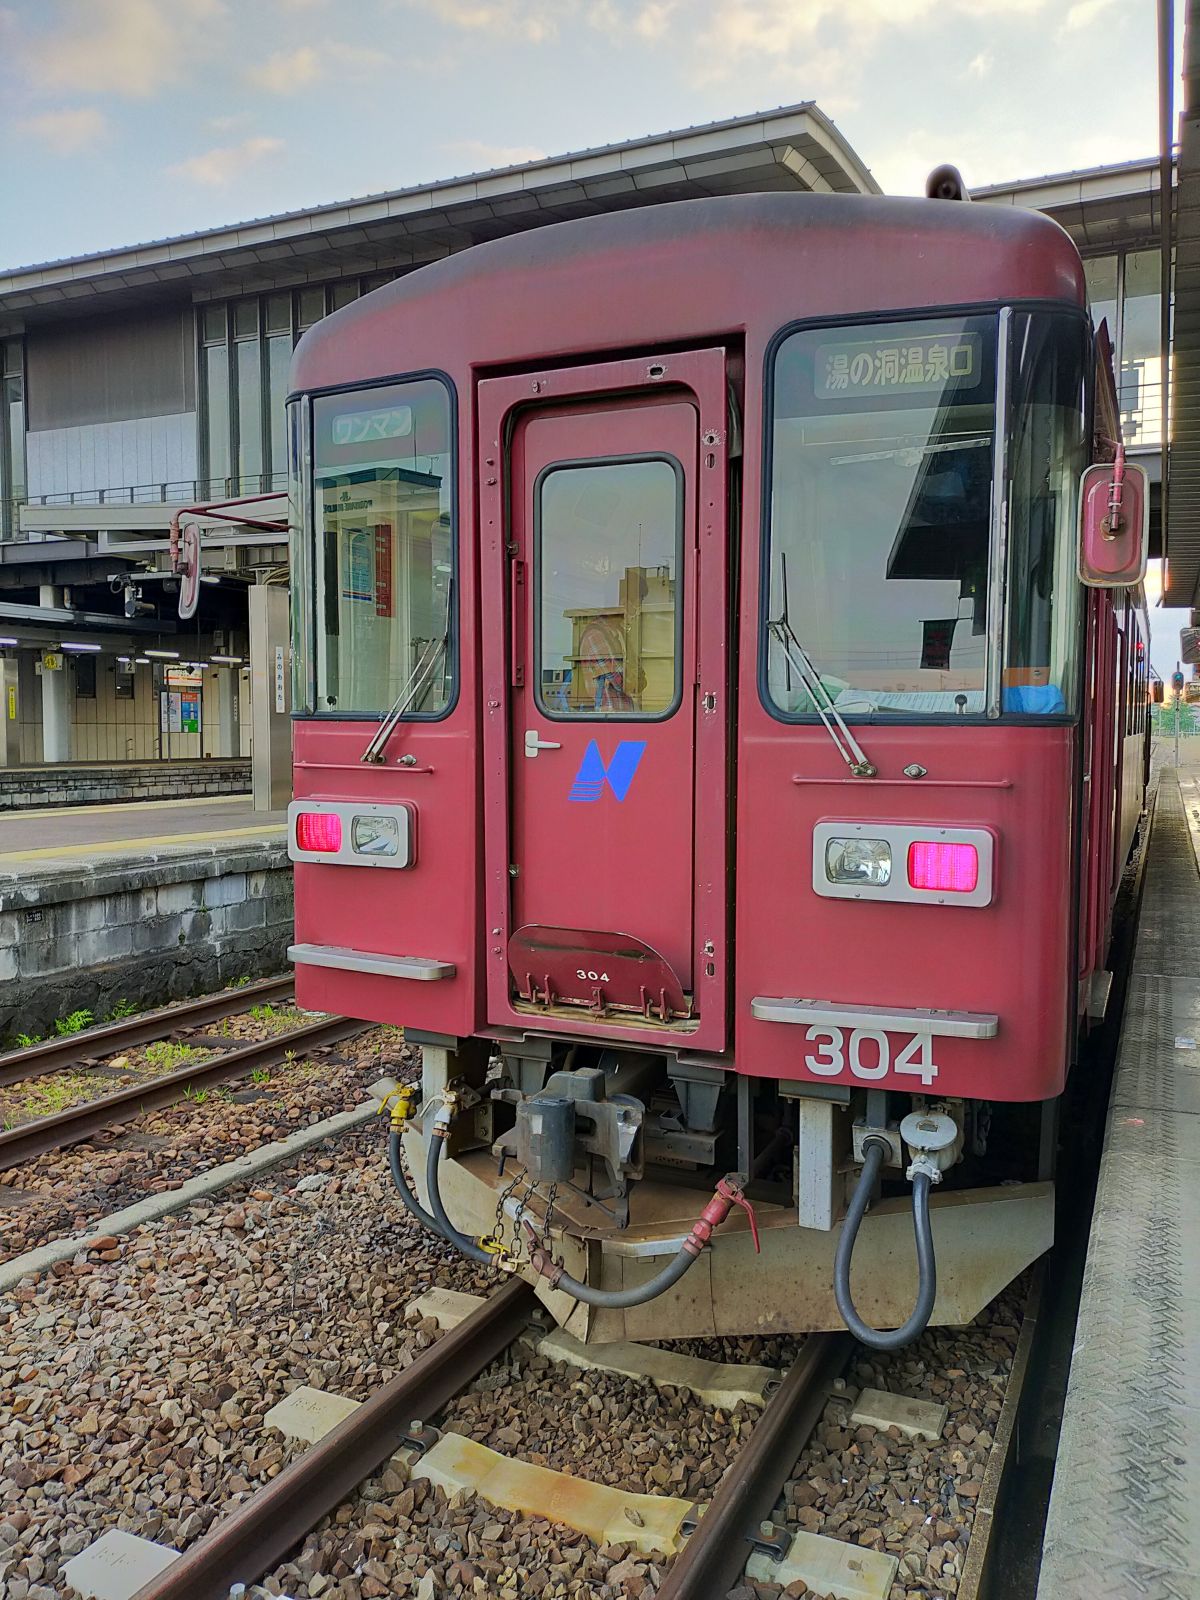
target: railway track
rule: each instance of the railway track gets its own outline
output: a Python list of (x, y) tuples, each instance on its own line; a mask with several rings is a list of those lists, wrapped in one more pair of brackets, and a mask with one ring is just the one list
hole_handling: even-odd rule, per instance
[(225, 1051), (209, 1061), (185, 1068), (15, 1127), (0, 1133), (0, 1171), (8, 1170), (45, 1153), (80, 1143), (108, 1129), (134, 1120), (146, 1113), (175, 1103), (219, 1083), (275, 1065), (295, 1054), (311, 1055), (368, 1030), (368, 1024), (340, 1017), (328, 1017), (294, 1030)]
[[(220, 1519), (171, 1566), (136, 1592), (132, 1600), (224, 1600), (236, 1584), (251, 1586), (272, 1572), (319, 1522), (352, 1496), (357, 1486), (406, 1446), (417, 1455), (440, 1435), (430, 1423), (440, 1409), (472, 1386), (493, 1360), (529, 1331), (537, 1304), (531, 1288), (514, 1278), (230, 1514)], [(858, 1348), (846, 1334), (810, 1335), (711, 1498), (680, 1525), (683, 1547), (671, 1560), (655, 1593), (658, 1600), (722, 1600), (743, 1581), (749, 1559), (756, 1553), (774, 1562), (786, 1554), (792, 1539), (769, 1519), (831, 1398), (846, 1386), (837, 1382)], [(1031, 1313), (1018, 1344), (958, 1591), (959, 1600), (979, 1600), (984, 1591), (994, 1516), (1005, 1481), (1036, 1308), (1036, 1285)], [(537, 1514), (554, 1521), (554, 1507), (550, 1505)]]
[(255, 1005), (272, 1003), (289, 998), (294, 992), (294, 978), (289, 975), (265, 980), (190, 1001), (38, 1043), (19, 1050), (0, 1054), (0, 1088), (72, 1067), (89, 1064), (109, 1056), (244, 1012)]

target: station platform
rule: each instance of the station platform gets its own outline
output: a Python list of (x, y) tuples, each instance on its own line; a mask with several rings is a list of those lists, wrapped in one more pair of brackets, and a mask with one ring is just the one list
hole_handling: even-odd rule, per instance
[(1037, 1600), (1193, 1600), (1200, 1588), (1200, 1182), (1200, 767), (1162, 770), (1146, 868), (1140, 922), (1118, 1052), (1043, 1552)]
[(144, 800), (132, 803), (41, 808), (0, 815), (0, 879), (40, 863), (134, 853), (149, 854), (198, 843), (218, 843), (241, 839), (282, 837), (286, 822), (286, 812), (255, 812), (249, 794), (238, 794), (194, 799)]
[(231, 981), (283, 971), (293, 928), (292, 869), (287, 853), (286, 812), (254, 812), (248, 795), (146, 801), (132, 804), (52, 808), (0, 814), (0, 1045), (46, 1034), (59, 1020), (85, 1010), (98, 1022), (122, 1005), (148, 1006), (221, 987)]
[(99, 761), (0, 766), (0, 813), (35, 808), (116, 803), (124, 801), (185, 799), (228, 794), (247, 795), (253, 785), (249, 758), (215, 758), (193, 759), (177, 757), (165, 760)]

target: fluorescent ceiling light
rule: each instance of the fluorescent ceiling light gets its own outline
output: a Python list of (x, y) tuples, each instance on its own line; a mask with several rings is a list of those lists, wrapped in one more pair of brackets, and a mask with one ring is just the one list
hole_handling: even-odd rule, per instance
[(147, 649), (146, 656), (150, 658), (168, 660), (178, 660), (181, 652), (175, 651)]
[(220, 655), (213, 655), (210, 659), (210, 663), (216, 665), (226, 665), (233, 666), (242, 664), (243, 660), (242, 656)]
[(90, 643), (84, 643), (62, 642), (59, 647), (64, 651), (69, 652), (82, 652), (95, 653), (100, 651), (102, 647), (98, 644)]

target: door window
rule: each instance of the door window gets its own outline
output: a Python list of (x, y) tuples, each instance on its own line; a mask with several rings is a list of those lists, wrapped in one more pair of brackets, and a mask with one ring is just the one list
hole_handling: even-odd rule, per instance
[(674, 458), (655, 457), (554, 465), (541, 472), (535, 490), (535, 680), (539, 708), (550, 718), (654, 719), (669, 716), (679, 704), (681, 618), (679, 588), (683, 511), (682, 468)]

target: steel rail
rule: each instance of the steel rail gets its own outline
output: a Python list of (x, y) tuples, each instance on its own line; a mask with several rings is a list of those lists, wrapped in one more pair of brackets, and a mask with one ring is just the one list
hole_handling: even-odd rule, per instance
[(520, 1334), (537, 1303), (532, 1288), (514, 1277), (475, 1311), (275, 1477), (133, 1595), (130, 1600), (226, 1600), (234, 1583), (253, 1584), (276, 1564), (402, 1445), (415, 1420), (430, 1418), (466, 1386)]
[(132, 1121), (146, 1112), (167, 1106), (187, 1097), (189, 1090), (200, 1089), (278, 1062), (291, 1052), (301, 1054), (330, 1046), (366, 1030), (371, 1024), (334, 1016), (262, 1041), (256, 1041), (215, 1056), (213, 1060), (144, 1082), (62, 1112), (21, 1124), (0, 1134), (0, 1172), (46, 1152), (81, 1142), (109, 1127)]
[(285, 975), (208, 996), (177, 1006), (159, 1009), (39, 1043), (17, 1051), (0, 1054), (0, 1086), (20, 1082), (169, 1036), (177, 1030), (189, 1029), (245, 1011), (255, 1004), (285, 999), (294, 992), (294, 976)]
[(763, 1520), (768, 1518), (829, 1397), (830, 1387), (848, 1360), (853, 1343), (847, 1333), (810, 1333), (798, 1358), (755, 1425), (748, 1440), (729, 1469), (657, 1593), (659, 1600), (713, 1600), (737, 1586), (749, 1558), (751, 1541)]
[(997, 1542), (993, 1537), (1003, 1513), (1005, 1497), (1016, 1470), (1019, 1447), (1019, 1423), (1030, 1366), (1046, 1273), (1045, 1257), (1036, 1267), (1029, 1291), (1013, 1361), (986, 1465), (957, 1592), (961, 1600), (978, 1600), (989, 1591)]

